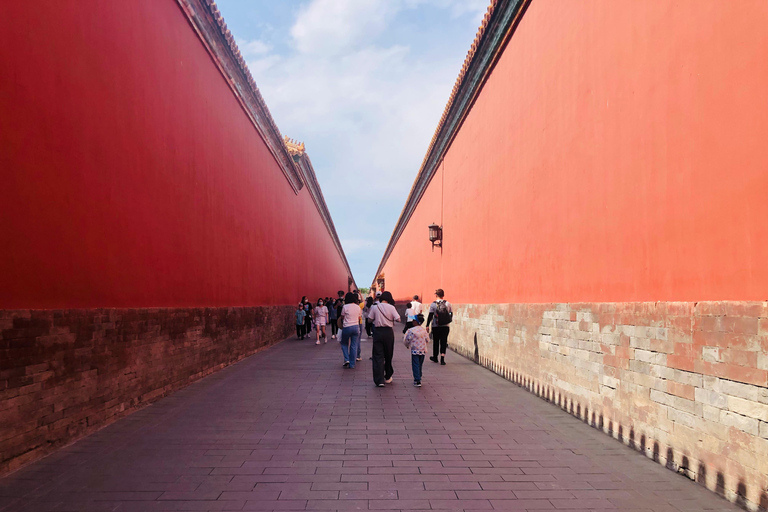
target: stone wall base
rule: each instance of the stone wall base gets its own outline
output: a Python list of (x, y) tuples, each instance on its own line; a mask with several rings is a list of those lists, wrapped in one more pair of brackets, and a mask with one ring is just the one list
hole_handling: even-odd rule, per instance
[(284, 339), (294, 330), (293, 306), (268, 307), (125, 309), (31, 310), (0, 310), (0, 475), (6, 474), (106, 425), (203, 377)]
[(624, 303), (456, 305), (449, 341), (450, 348), (559, 407), (653, 459), (749, 510), (768, 510), (768, 302), (722, 302), (668, 303)]

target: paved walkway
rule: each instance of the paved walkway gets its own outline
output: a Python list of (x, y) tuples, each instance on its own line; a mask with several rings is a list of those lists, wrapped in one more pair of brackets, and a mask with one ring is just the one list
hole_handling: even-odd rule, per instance
[(373, 387), (369, 360), (371, 342), (363, 341), (364, 359), (356, 370), (342, 370), (340, 350), (336, 341), (317, 347), (311, 342), (291, 339), (204, 379), (0, 481), (0, 511), (64, 511), (303, 510), (605, 510), (683, 512), (706, 510), (734, 511), (738, 509), (708, 491), (650, 461), (549, 404), (455, 354), (449, 353), (447, 367), (425, 362), (424, 388), (413, 388), (408, 351), (397, 341), (395, 353), (395, 383), (384, 388)]

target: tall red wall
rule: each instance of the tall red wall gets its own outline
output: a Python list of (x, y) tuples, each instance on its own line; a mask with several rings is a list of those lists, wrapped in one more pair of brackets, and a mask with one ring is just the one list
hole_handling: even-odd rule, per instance
[[(467, 116), (383, 268), (386, 289), (402, 300), (417, 292), (428, 303), (435, 288), (442, 287), (455, 309), (448, 342), (452, 350), (523, 386), (659, 462), (752, 511), (768, 507), (768, 275), (768, 5), (767, 1), (671, 0), (532, 0)], [(444, 249), (431, 252), (427, 228), (434, 221), (444, 226)]]
[[(386, 288), (402, 299), (416, 292), (430, 297), (435, 287), (442, 286), (452, 301), (462, 303), (603, 302), (632, 301), (763, 300), (768, 298), (768, 115), (768, 3), (761, 0), (726, 2), (715, 0), (659, 1), (655, 2), (582, 0), (551, 2), (533, 0), (476, 101), (385, 266)], [(445, 252), (431, 252), (426, 226), (442, 218)]]
[(0, 309), (43, 308), (238, 306), (287, 304), (296, 302), (301, 295), (324, 296), (347, 285), (347, 270), (306, 188), (296, 195), (175, 0), (133, 0), (129, 2), (63, 0), (32, 5), (28, 2), (4, 2), (0, 10), (0, 239)]

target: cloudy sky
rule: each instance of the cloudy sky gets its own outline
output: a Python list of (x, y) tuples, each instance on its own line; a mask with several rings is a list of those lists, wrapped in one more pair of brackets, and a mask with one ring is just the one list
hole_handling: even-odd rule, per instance
[(370, 284), (474, 36), (490, 0), (217, 0), (218, 6), (235, 38), (282, 134), (305, 143), (358, 286)]

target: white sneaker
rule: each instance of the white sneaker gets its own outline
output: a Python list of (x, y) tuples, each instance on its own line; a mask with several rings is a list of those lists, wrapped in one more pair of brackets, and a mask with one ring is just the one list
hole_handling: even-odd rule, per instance
[(316, 345), (320, 345), (320, 341), (318, 339), (316, 342)]
[(332, 339), (336, 339), (336, 335), (332, 335)]
[(393, 382), (393, 377), (389, 377), (391, 378), (385, 380), (385, 383), (389, 384)]
[(363, 358), (360, 357), (356, 358), (356, 361), (361, 361), (362, 359)]

